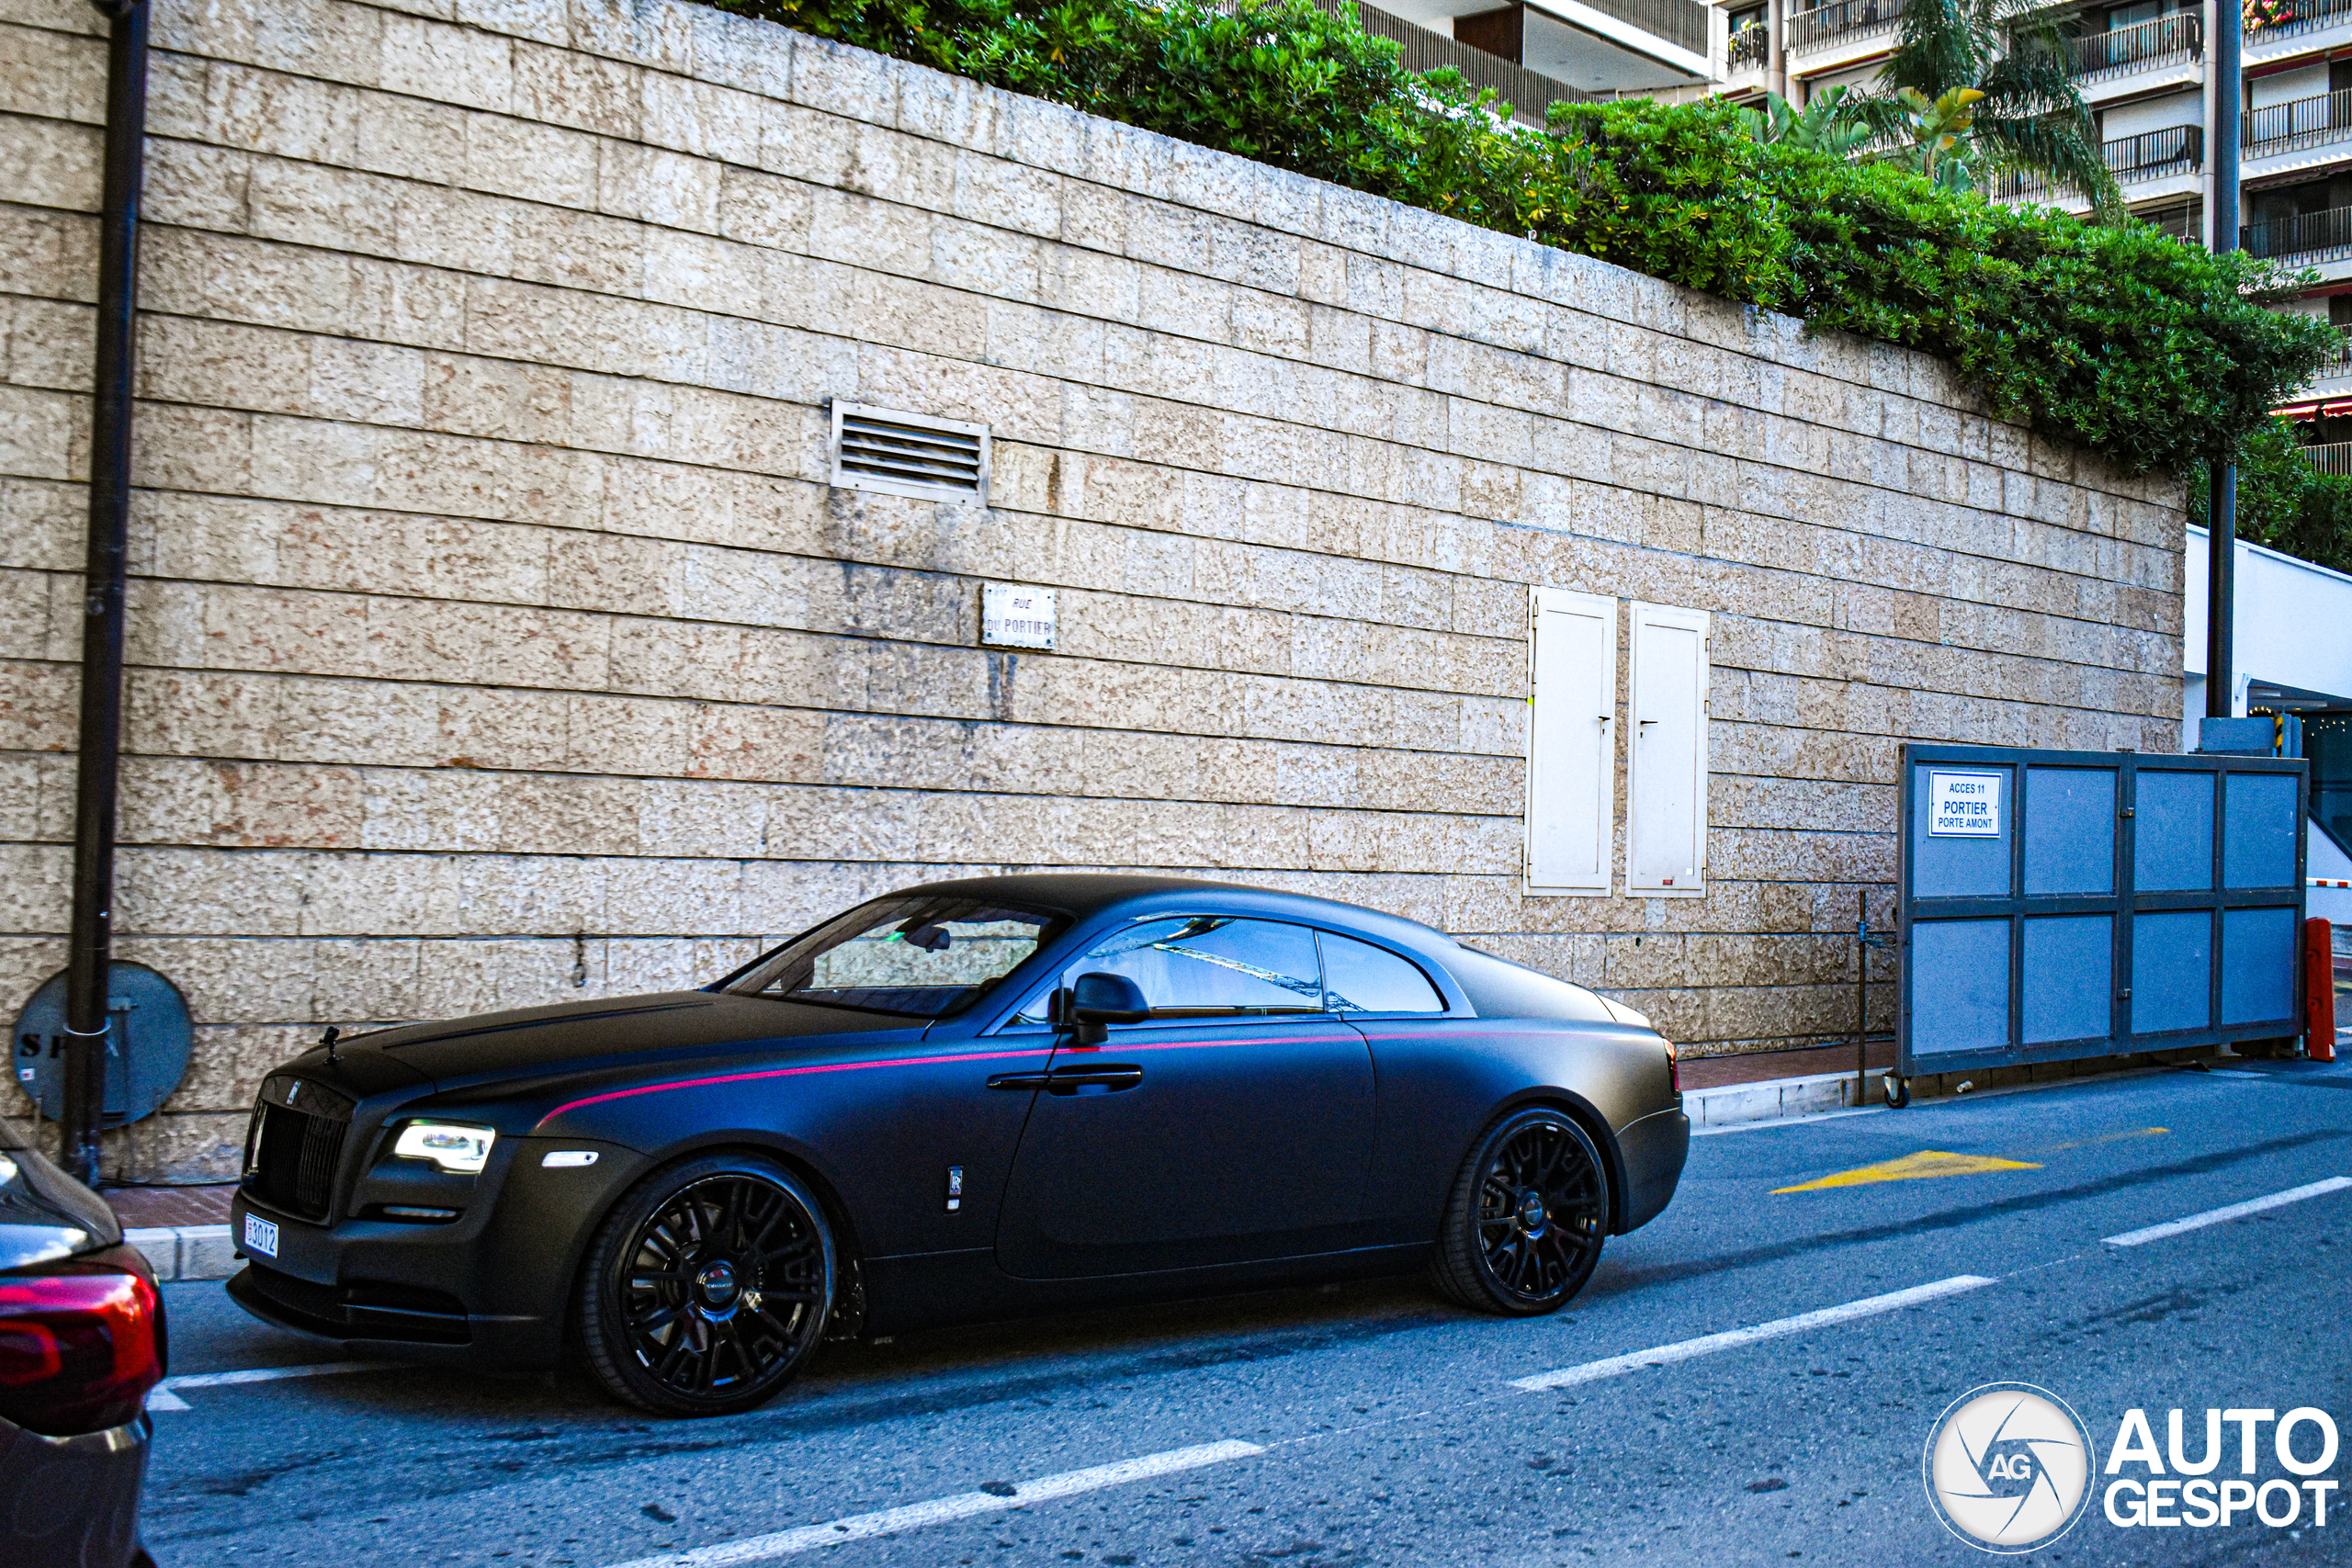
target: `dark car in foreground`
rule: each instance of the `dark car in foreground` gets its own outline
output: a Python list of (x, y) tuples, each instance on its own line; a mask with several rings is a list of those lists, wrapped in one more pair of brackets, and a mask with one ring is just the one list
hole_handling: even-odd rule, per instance
[(667, 1414), (721, 1414), (768, 1399), (823, 1338), (1080, 1304), (1426, 1269), (1457, 1303), (1505, 1315), (1554, 1311), (1588, 1280), (1606, 1237), (1645, 1224), (1669, 1201), (1689, 1146), (1671, 1046), (1633, 1011), (1404, 919), (1317, 898), (1168, 877), (1039, 874), (939, 883), (876, 899), (813, 929), (703, 990), (525, 1010), (326, 1042), (264, 1080), (232, 1220), (247, 1264), (228, 1288), (256, 1316), (367, 1350), (512, 1369), (550, 1365), (572, 1347), (618, 1398)]
[(11, 1568), (153, 1568), (138, 1539), (138, 1504), (152, 1436), (144, 1398), (164, 1373), (165, 1337), (162, 1303), (152, 1270), (101, 1199), (38, 1153), (19, 1145), (0, 1122), (0, 1562)]

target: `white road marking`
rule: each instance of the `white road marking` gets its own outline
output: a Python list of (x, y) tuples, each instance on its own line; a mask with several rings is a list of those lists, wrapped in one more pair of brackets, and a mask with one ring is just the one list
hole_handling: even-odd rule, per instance
[(687, 1551), (631, 1561), (614, 1568), (724, 1568), (820, 1550), (842, 1543), (991, 1514), (1024, 1506), (1263, 1453), (1263, 1447), (1242, 1440), (1227, 1440), (1149, 1455), (1019, 1483), (1008, 1495), (973, 1492)]
[(396, 1370), (398, 1363), (365, 1361), (345, 1361), (255, 1369), (165, 1378), (150, 1392), (145, 1404), (148, 1411), (184, 1411), (192, 1407), (178, 1393), (183, 1390), (231, 1386), (298, 1378)]
[(2262, 1212), (2351, 1188), (2352, 1178), (2337, 1176), (2307, 1185), (2152, 1226), (2103, 1238), (2107, 1245), (2124, 1247), (2140, 1246), (2210, 1225), (2224, 1223)]
[(1510, 1386), (1526, 1392), (1540, 1392), (1588, 1382), (1680, 1361), (1776, 1337), (1909, 1307), (1998, 1283), (1996, 1278), (1966, 1275), (1777, 1320), (1511, 1381)]

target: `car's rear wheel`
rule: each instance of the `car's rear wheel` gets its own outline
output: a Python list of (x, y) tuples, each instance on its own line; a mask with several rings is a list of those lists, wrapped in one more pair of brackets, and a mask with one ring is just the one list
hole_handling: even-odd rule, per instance
[(624, 1402), (670, 1416), (724, 1415), (753, 1408), (775, 1395), (815, 1349), (832, 1303), (837, 1274), (834, 1247), (819, 1202), (799, 1178), (770, 1160), (748, 1154), (700, 1157), (655, 1172), (635, 1186), (608, 1213), (593, 1239), (580, 1285), (579, 1325), (587, 1363), (605, 1388)]
[(1502, 1315), (1536, 1315), (1555, 1311), (1574, 1296), (1589, 1280), (1600, 1256), (1608, 1224), (1609, 1192), (1605, 1168), (1589, 1135), (1559, 1110), (1539, 1107), (1507, 1115), (1485, 1134), (1465, 1161), (1449, 1201), (1432, 1262), (1433, 1279), (1445, 1294), (1465, 1307)]

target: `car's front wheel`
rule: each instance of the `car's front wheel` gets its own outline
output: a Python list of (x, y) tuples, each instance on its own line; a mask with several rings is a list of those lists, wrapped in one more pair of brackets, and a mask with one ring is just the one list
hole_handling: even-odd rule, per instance
[(1432, 1263), (1432, 1274), (1442, 1292), (1464, 1307), (1502, 1315), (1534, 1315), (1555, 1311), (1584, 1287), (1599, 1260), (1607, 1229), (1610, 1193), (1605, 1168), (1589, 1135), (1566, 1113), (1542, 1106), (1506, 1115), (1484, 1134), (1466, 1159), (1449, 1201)]
[(699, 1157), (655, 1172), (633, 1187), (606, 1216), (592, 1241), (581, 1280), (578, 1320), (587, 1364), (608, 1391), (622, 1401), (664, 1415), (728, 1415), (760, 1405), (786, 1383), (816, 1348), (833, 1299), (838, 1264), (821, 1205), (797, 1176), (754, 1154)]

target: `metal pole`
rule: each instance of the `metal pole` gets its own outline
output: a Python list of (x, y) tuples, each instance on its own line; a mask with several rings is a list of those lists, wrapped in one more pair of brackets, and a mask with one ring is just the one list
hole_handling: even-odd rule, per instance
[[(2233, 716), (2234, 690), (2233, 647), (2236, 471), (2233, 463), (2221, 461), (2217, 452), (2210, 463), (2207, 670), (2206, 716), (2225, 717)], [(2233, 8), (2217, 4), (2211, 45), (2214, 79), (2214, 108), (2211, 146), (2214, 182), (2213, 249), (2217, 254), (2239, 249), (2243, 79), (2241, 16)]]
[(1867, 1021), (1866, 1007), (1867, 964), (1871, 943), (1867, 917), (1867, 892), (1858, 889), (1856, 1053), (1856, 1081), (1852, 1104), (1857, 1108), (1867, 1104)]
[(121, 727), (137, 263), (145, 117), (149, 11), (144, 0), (98, 1), (110, 21), (107, 126), (105, 141), (77, 766), (75, 840), (67, 976), (67, 1032), (60, 1162), (76, 1178), (93, 1185), (98, 1178), (98, 1138), (109, 1021), (107, 1003)]

